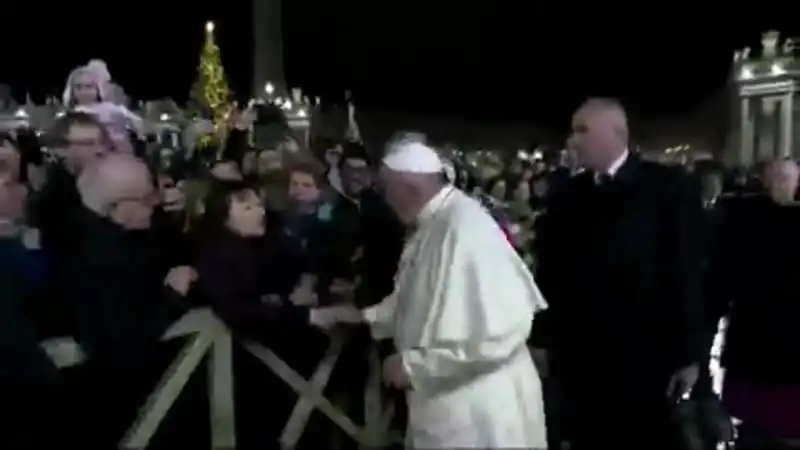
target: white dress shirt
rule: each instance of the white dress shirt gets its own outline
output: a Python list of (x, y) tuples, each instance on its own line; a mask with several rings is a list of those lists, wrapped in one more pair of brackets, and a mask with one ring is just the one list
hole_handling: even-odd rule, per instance
[(596, 172), (594, 177), (596, 184), (601, 182), (600, 176), (604, 174), (609, 176), (609, 177), (613, 178), (622, 166), (626, 161), (629, 155), (629, 152), (626, 148), (623, 153), (617, 158), (611, 164), (604, 173), (598, 173)]

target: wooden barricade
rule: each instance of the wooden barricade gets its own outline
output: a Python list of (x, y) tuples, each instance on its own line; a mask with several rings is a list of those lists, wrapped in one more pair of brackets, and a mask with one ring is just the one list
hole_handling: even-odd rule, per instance
[[(209, 308), (192, 310), (175, 322), (163, 336), (163, 340), (186, 337), (186, 342), (140, 410), (136, 419), (120, 443), (120, 448), (140, 450), (146, 448), (191, 376), (198, 368), (205, 355), (211, 353), (208, 360), (211, 439), (211, 449), (236, 449), (234, 402), (233, 340), (228, 329)], [(368, 381), (365, 390), (365, 426), (358, 425), (325, 397), (323, 393), (347, 339), (347, 335), (335, 335), (310, 379), (305, 379), (268, 348), (255, 342), (246, 342), (244, 347), (286, 383), (299, 397), (279, 439), (281, 447), (285, 449), (295, 448), (306, 427), (314, 409), (318, 409), (342, 430), (366, 449), (385, 448), (398, 440), (389, 436), (388, 429), (393, 411), (391, 407), (382, 407), (380, 362), (374, 347), (370, 352)], [(79, 346), (70, 338), (56, 338), (42, 342), (42, 346), (59, 368), (80, 364), (85, 358)]]

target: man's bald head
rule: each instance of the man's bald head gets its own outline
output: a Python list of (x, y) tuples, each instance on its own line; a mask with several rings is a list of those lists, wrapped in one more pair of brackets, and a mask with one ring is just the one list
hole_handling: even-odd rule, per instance
[(83, 203), (87, 208), (104, 217), (108, 217), (122, 225), (129, 228), (143, 228), (143, 221), (149, 227), (149, 218), (154, 205), (153, 198), (154, 189), (151, 174), (145, 163), (132, 155), (124, 154), (112, 154), (100, 160), (82, 172), (78, 180), (78, 189)]
[(798, 182), (800, 182), (800, 169), (795, 161), (788, 159), (778, 159), (769, 162), (765, 168), (765, 183), (769, 194), (776, 202), (783, 203), (793, 202), (798, 188)]
[[(611, 126), (617, 132), (627, 134), (627, 114), (619, 101), (609, 98), (590, 98), (580, 106), (577, 112), (594, 116)], [(627, 135), (623, 136), (627, 140)]]
[(574, 114), (572, 124), (572, 133), (570, 137), (570, 142), (574, 149), (581, 165), (592, 171), (605, 171), (626, 149), (629, 136), (627, 117), (624, 109), (620, 103), (614, 99), (600, 98), (593, 98), (586, 101)]

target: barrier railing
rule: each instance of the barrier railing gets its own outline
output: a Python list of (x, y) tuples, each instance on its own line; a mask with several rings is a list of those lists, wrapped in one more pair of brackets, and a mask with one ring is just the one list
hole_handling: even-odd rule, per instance
[(727, 328), (727, 318), (723, 318), (718, 322), (717, 331), (714, 338), (711, 350), (711, 355), (709, 369), (712, 376), (712, 380), (714, 392), (721, 396), (724, 378), (724, 370), (721, 366), (720, 362), (725, 342), (725, 335)]
[[(162, 341), (186, 336), (186, 342), (153, 390), (120, 443), (120, 449), (142, 449), (146, 448), (191, 376), (198, 368), (205, 355), (210, 354), (208, 361), (211, 441), (211, 449), (234, 449), (236, 444), (234, 402), (233, 339), (227, 328), (208, 308), (190, 311), (172, 325), (164, 335)], [(310, 379), (305, 379), (268, 348), (256, 342), (245, 342), (245, 348), (287, 384), (299, 396), (279, 439), (282, 448), (289, 449), (295, 448), (304, 432), (313, 411), (317, 409), (364, 448), (374, 449), (386, 447), (398, 441), (388, 432), (393, 410), (391, 405), (384, 407), (381, 396), (381, 379), (380, 362), (375, 348), (370, 350), (368, 380), (364, 392), (365, 425), (358, 425), (322, 394), (329, 380), (347, 339), (347, 335), (334, 335), (329, 346)], [(85, 358), (79, 346), (70, 338), (54, 338), (42, 342), (42, 346), (59, 368), (81, 364)]]

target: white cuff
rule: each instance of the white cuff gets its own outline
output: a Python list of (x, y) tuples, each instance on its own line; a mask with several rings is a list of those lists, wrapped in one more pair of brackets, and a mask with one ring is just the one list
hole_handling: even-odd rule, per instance
[(361, 310), (363, 318), (366, 323), (371, 324), (375, 323), (378, 319), (378, 315), (377, 306), (379, 305), (374, 305), (376, 306), (369, 307)]

